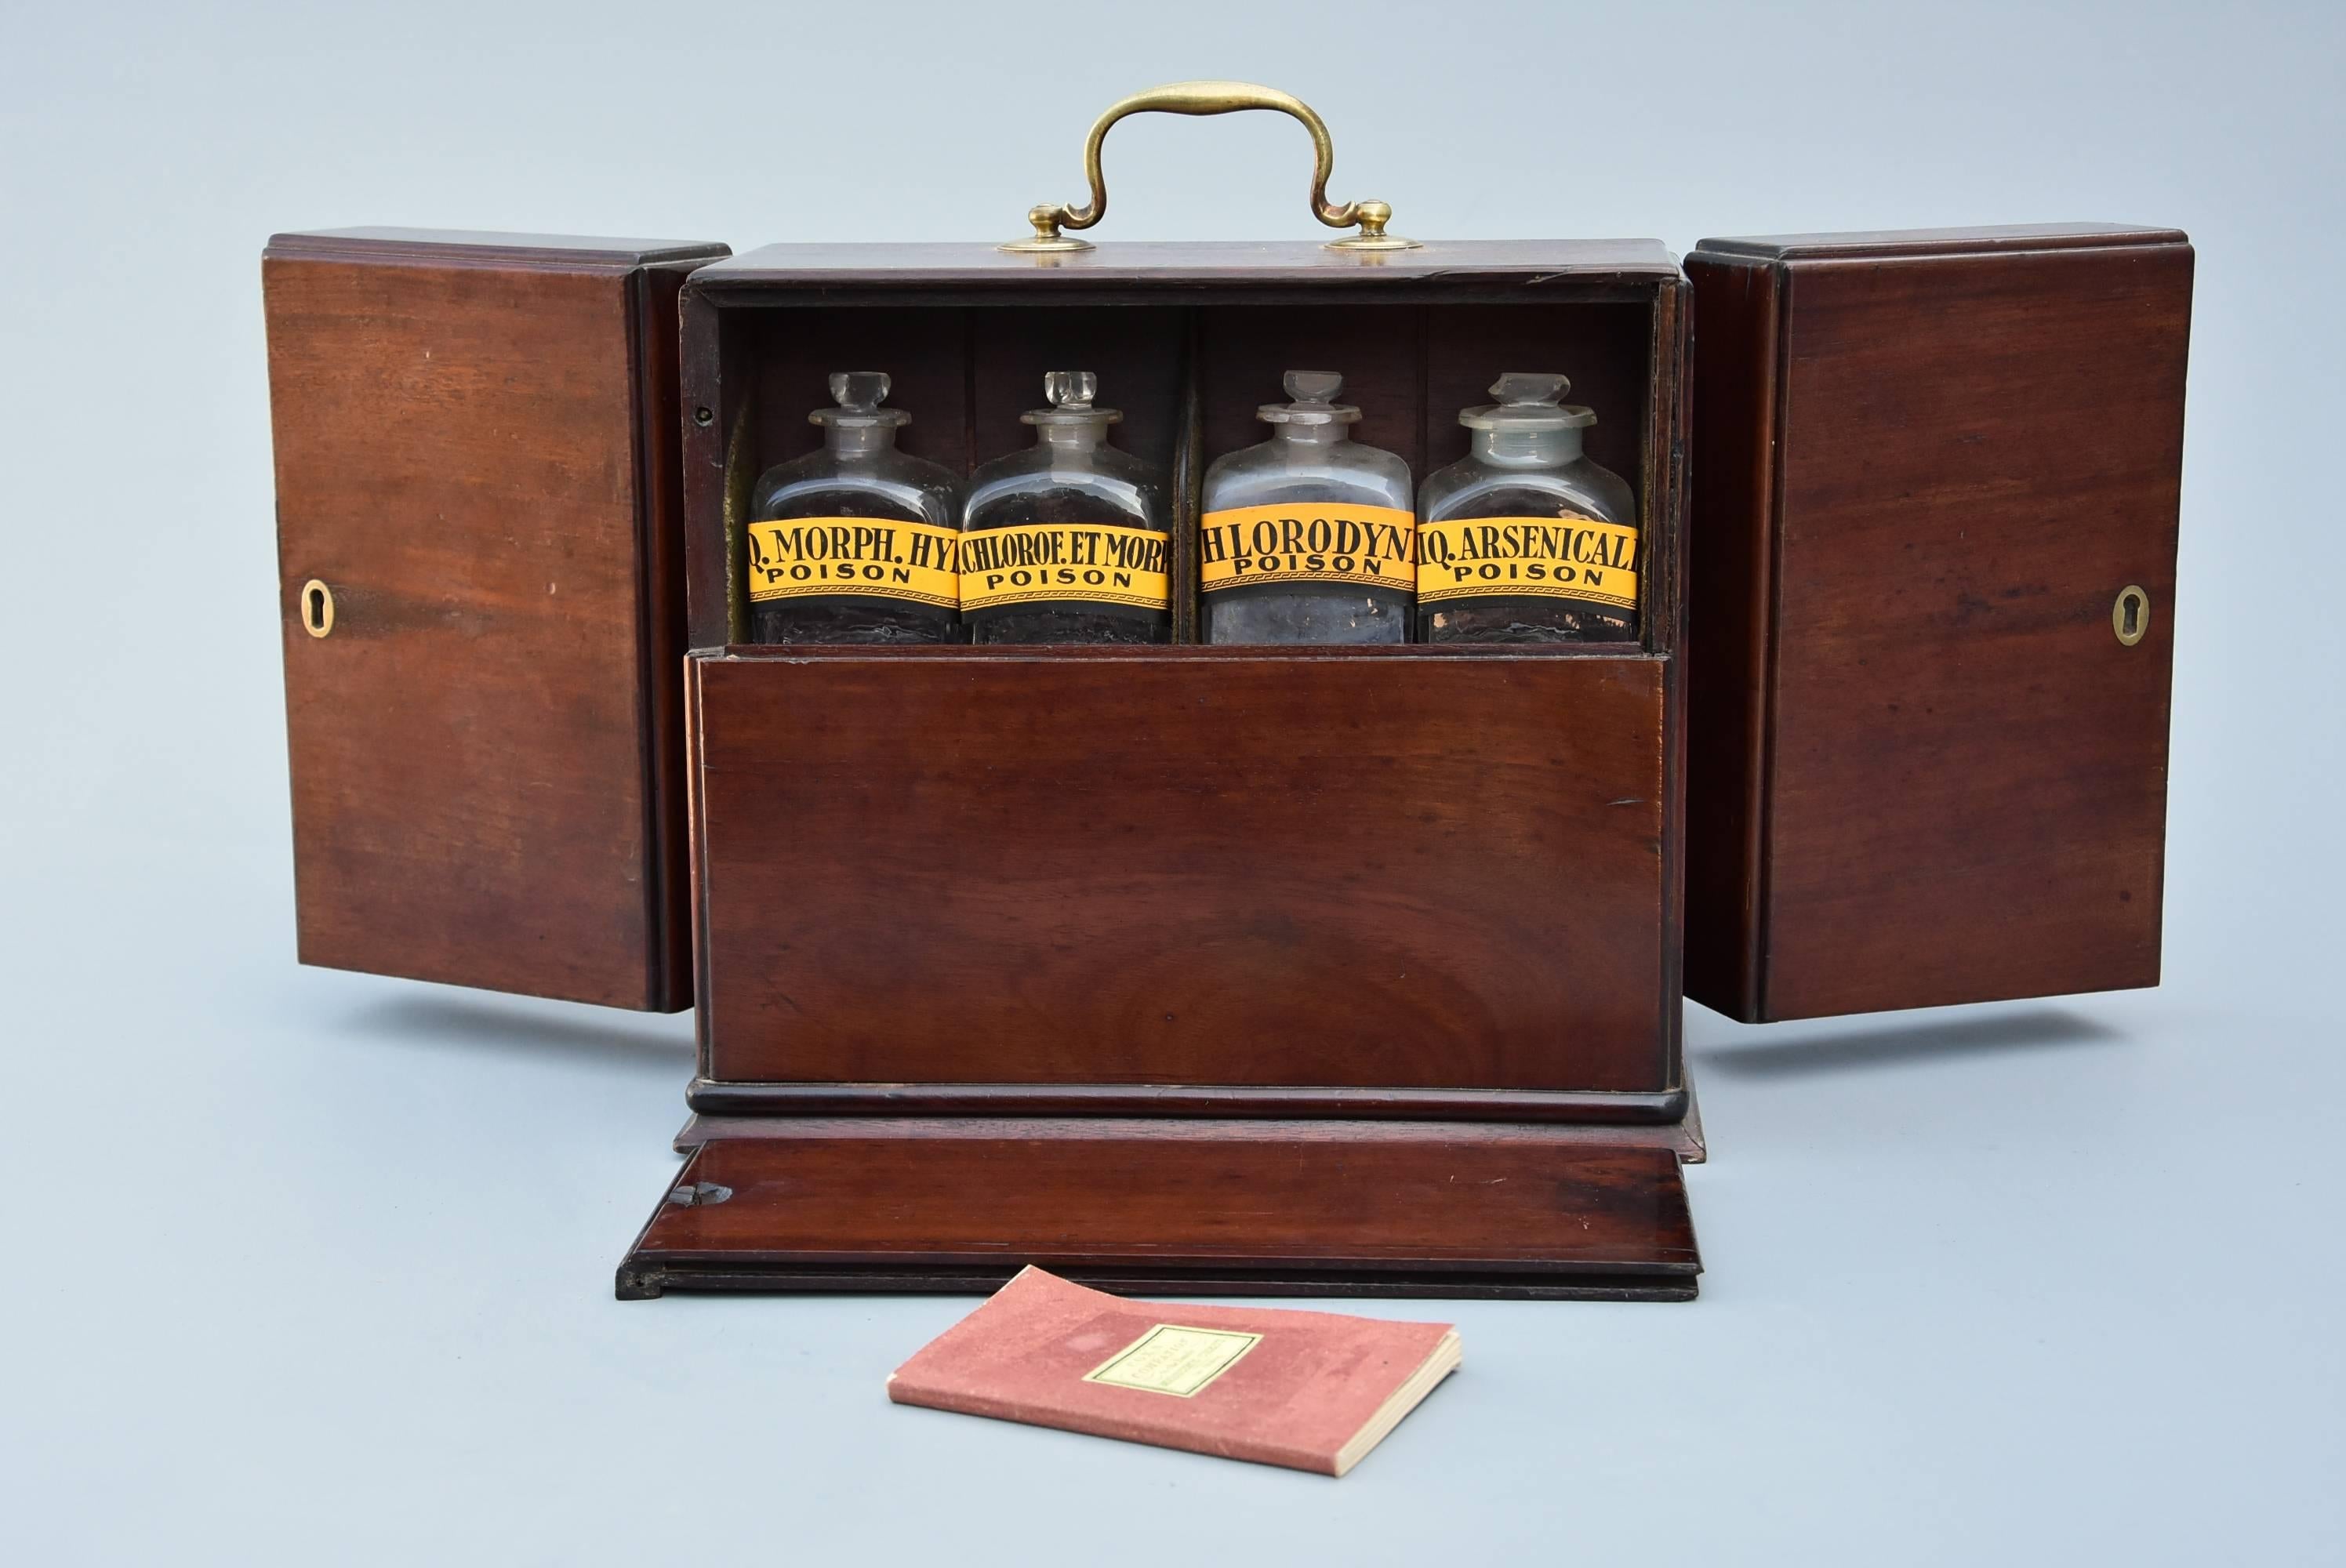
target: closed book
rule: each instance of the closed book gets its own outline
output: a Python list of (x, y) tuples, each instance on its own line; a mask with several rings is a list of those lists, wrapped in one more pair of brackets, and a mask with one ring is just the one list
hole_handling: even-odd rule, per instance
[(1031, 1267), (892, 1373), (887, 1388), (892, 1400), (1341, 1476), (1461, 1362), (1458, 1337), (1450, 1324), (1388, 1321), (1325, 1312), (1131, 1301), (1081, 1287)]

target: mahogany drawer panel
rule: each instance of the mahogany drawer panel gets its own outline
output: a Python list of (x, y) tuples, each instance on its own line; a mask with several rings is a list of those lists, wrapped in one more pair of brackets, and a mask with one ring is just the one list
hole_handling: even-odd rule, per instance
[(722, 1083), (1265, 1085), (1648, 1092), (1673, 1088), (1676, 1005), (1665, 903), (1665, 660), (1646, 657), (1140, 649), (738, 652), (693, 659), (695, 838), (702, 899), (704, 1075)]

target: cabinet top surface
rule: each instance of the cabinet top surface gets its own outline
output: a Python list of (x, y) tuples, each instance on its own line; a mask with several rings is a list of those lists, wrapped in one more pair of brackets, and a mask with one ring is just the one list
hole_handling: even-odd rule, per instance
[(1780, 260), (1973, 254), (2009, 251), (2188, 243), (2184, 232), (2171, 229), (2097, 222), (2057, 223), (1713, 238), (1700, 240), (1696, 251)]
[(765, 285), (933, 286), (942, 284), (1017, 287), (1027, 278), (1062, 283), (1180, 286), (1225, 283), (1313, 284), (1539, 281), (1546, 279), (1658, 281), (1678, 277), (1677, 258), (1654, 239), (1433, 242), (1402, 252), (1334, 251), (1315, 241), (1262, 242), (1237, 241), (1103, 242), (1093, 250), (1042, 255), (1009, 253), (984, 243), (780, 244), (761, 247), (699, 270), (694, 286), (707, 291)]
[(270, 237), (266, 252), (273, 256), (345, 256), (356, 253), (486, 258), (542, 259), (553, 263), (598, 263), (636, 265), (725, 255), (728, 248), (719, 243), (650, 239), (379, 226), (279, 233)]

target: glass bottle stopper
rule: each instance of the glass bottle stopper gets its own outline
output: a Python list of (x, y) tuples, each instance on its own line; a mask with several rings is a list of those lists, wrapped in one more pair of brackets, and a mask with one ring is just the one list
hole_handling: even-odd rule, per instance
[(1522, 372), (1504, 372), (1488, 390), (1500, 404), (1511, 406), (1537, 405), (1556, 406), (1571, 386), (1568, 379), (1561, 374)]
[(1595, 413), (1585, 406), (1561, 404), (1560, 399), (1570, 390), (1570, 381), (1562, 374), (1537, 372), (1503, 372), (1489, 390), (1496, 403), (1461, 410), (1459, 423), (1475, 429), (1504, 429), (1526, 432), (1585, 427), (1596, 423)]
[(1051, 371), (1045, 375), (1045, 392), (1049, 407), (1028, 412), (1021, 416), (1022, 423), (1032, 424), (1074, 425), (1120, 422), (1120, 411), (1093, 406), (1097, 384), (1096, 372), (1088, 371)]
[(817, 425), (850, 428), (877, 426), (901, 426), (910, 423), (910, 414), (903, 410), (880, 407), (891, 392), (892, 381), (886, 373), (872, 372), (831, 372), (827, 382), (836, 408), (816, 410), (809, 414), (809, 422)]
[(1292, 401), (1285, 404), (1266, 404), (1259, 408), (1258, 418), (1271, 424), (1318, 425), (1355, 423), (1361, 417), (1359, 408), (1333, 402), (1344, 382), (1340, 372), (1290, 370), (1283, 375), (1282, 385)]

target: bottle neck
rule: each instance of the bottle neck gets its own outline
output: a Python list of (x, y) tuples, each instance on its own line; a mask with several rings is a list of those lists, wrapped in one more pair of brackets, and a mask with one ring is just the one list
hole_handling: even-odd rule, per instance
[(1278, 427), (1277, 439), (1290, 447), (1320, 451), (1350, 440), (1350, 428), (1347, 424), (1331, 422), (1319, 424), (1290, 423)]
[(1559, 466), (1580, 458), (1583, 449), (1583, 431), (1577, 427), (1545, 430), (1476, 429), (1472, 433), (1472, 451), (1477, 459), (1501, 466), (1527, 467)]
[(895, 447), (896, 431), (894, 426), (882, 424), (846, 426), (833, 424), (824, 427), (827, 450), (835, 457), (844, 460), (868, 460), (892, 451)]
[(1056, 452), (1090, 452), (1105, 443), (1107, 427), (1105, 423), (1086, 422), (1041, 423), (1035, 425), (1036, 445)]

